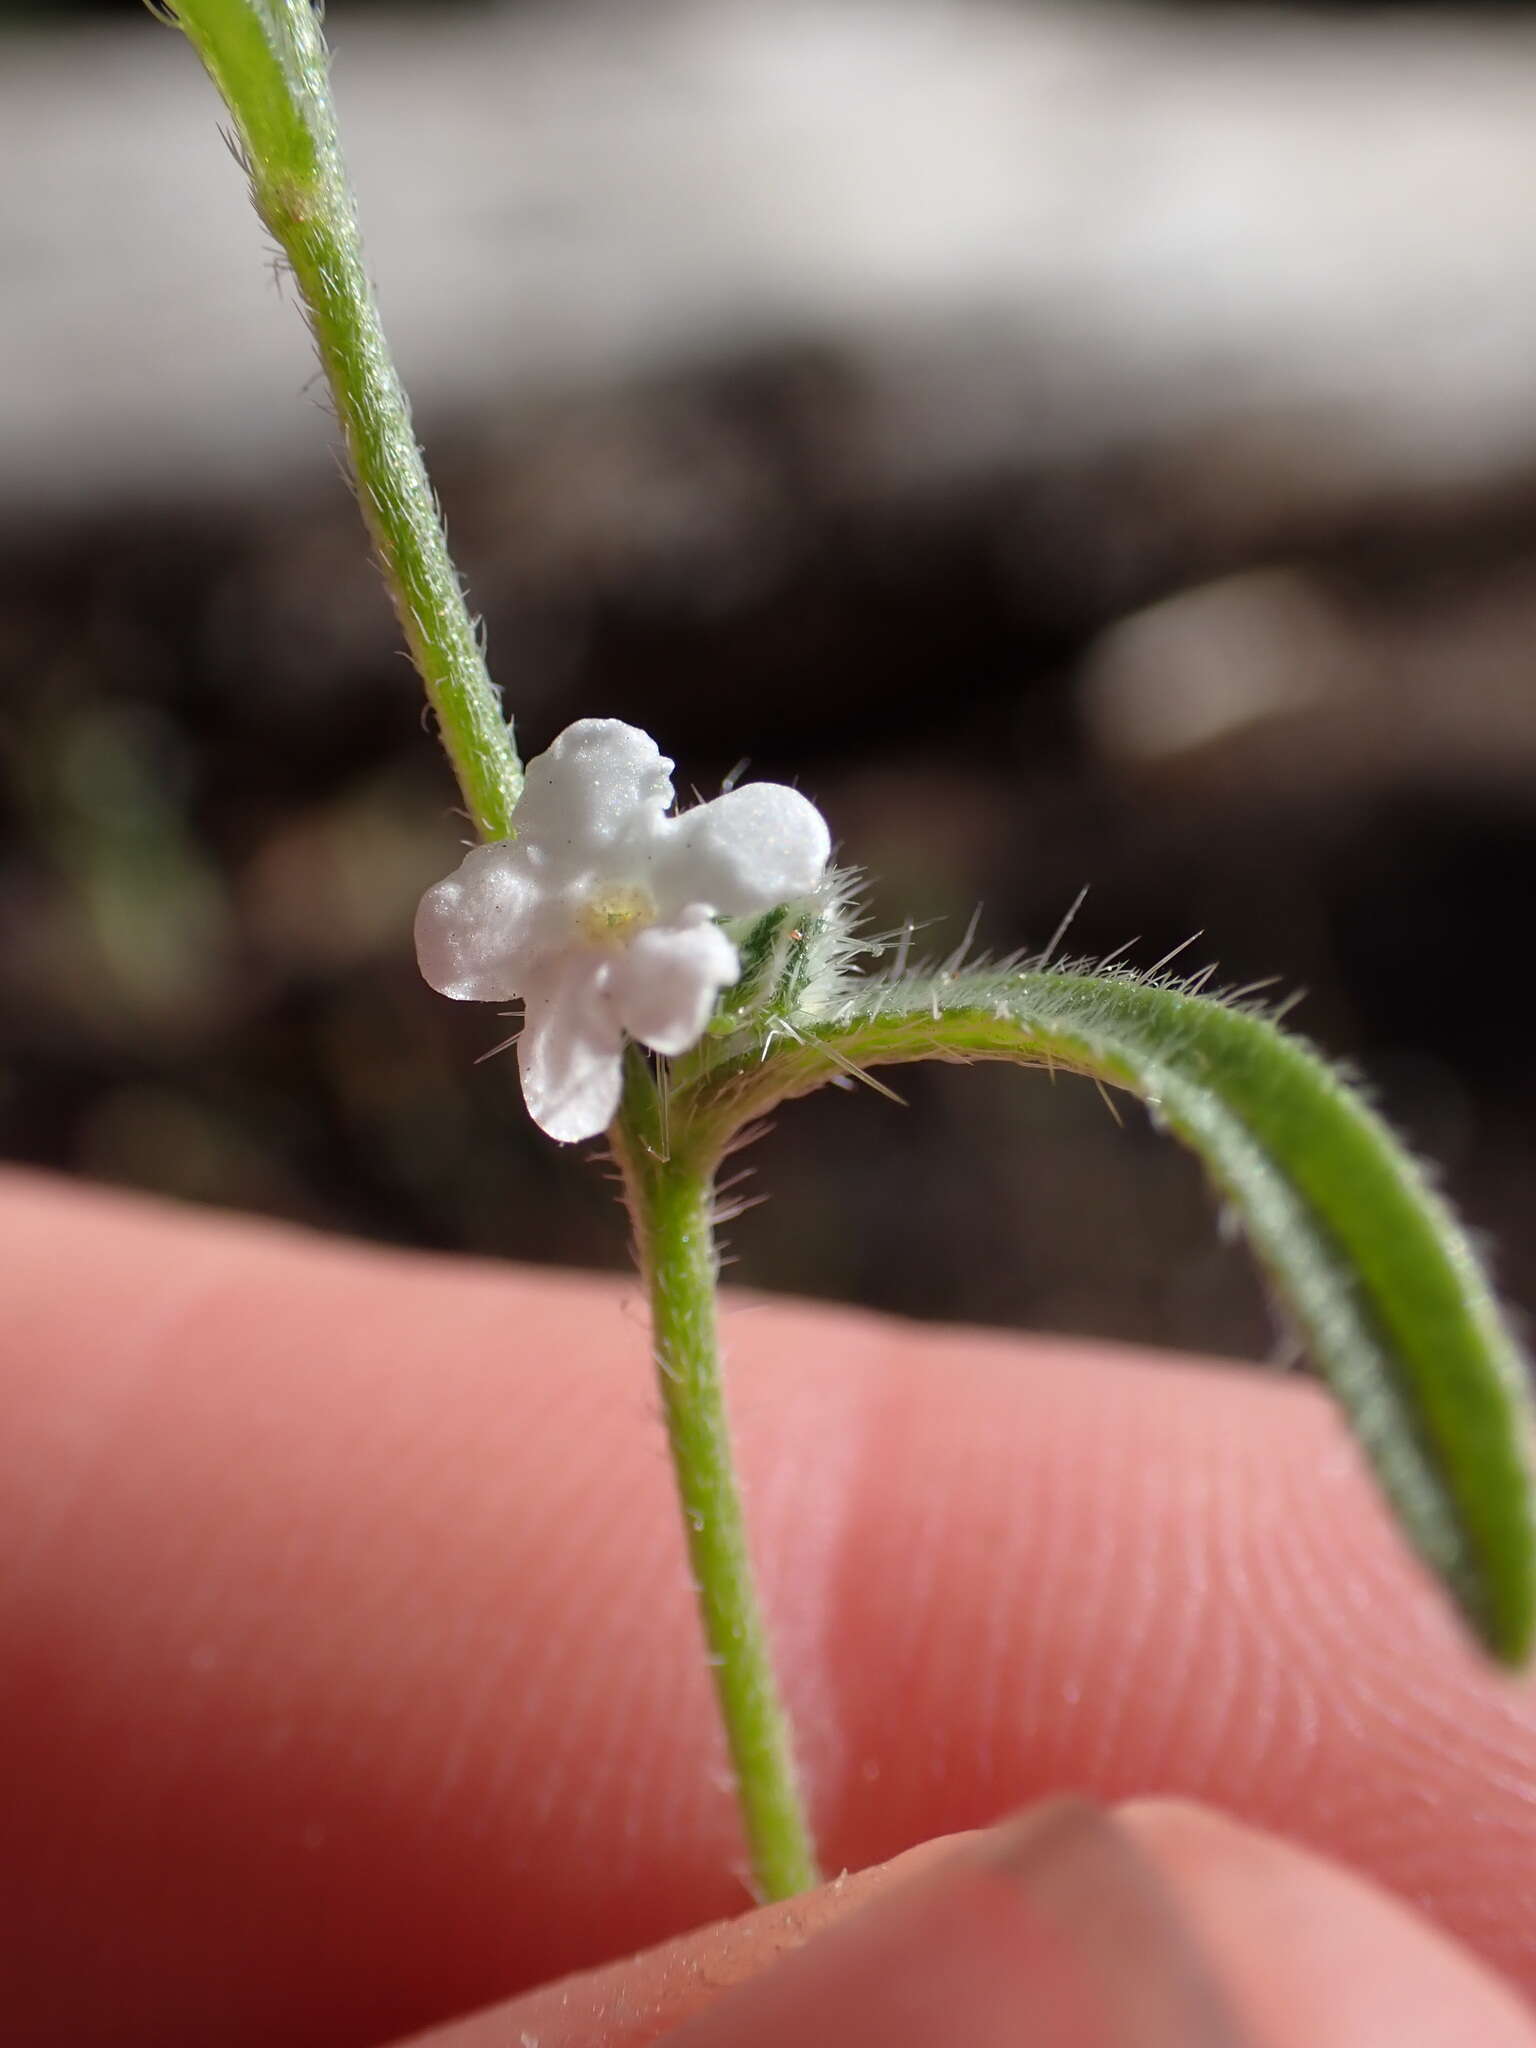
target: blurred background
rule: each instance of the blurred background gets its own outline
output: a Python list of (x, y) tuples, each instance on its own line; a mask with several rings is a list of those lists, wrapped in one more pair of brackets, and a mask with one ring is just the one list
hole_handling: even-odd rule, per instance
[[(979, 946), (1041, 945), (1086, 882), (1072, 946), (1149, 963), (1197, 931), (1185, 961), (1306, 994), (1292, 1022), (1356, 1066), (1482, 1233), (1516, 1307), (1536, 1307), (1536, 1077), (1518, 985), (1536, 869), (1536, 15), (1525, 8), (1257, 9), (938, 0), (544, 0), (480, 7), (331, 0), (337, 88), (379, 291), (497, 674), (530, 752), (583, 713), (644, 723), (705, 795), (745, 753), (755, 776), (798, 778), (871, 874), (877, 923), (914, 916), (943, 953), (980, 905)], [(583, 1265), (621, 1263), (626, 1238), (605, 1176), (541, 1139), (521, 1114), (511, 1060), (474, 1063), (507, 1027), (418, 983), (408, 937), (417, 894), (455, 862), (464, 830), (337, 464), (303, 329), (253, 220), (191, 51), (135, 4), (0, 6), (0, 1149), (14, 1160), (399, 1243)], [(899, 1310), (1271, 1356), (1277, 1332), (1240, 1250), (1220, 1241), (1197, 1171), (1128, 1105), (1119, 1129), (1090, 1086), (1004, 1070), (910, 1069), (896, 1077), (908, 1107), (832, 1092), (786, 1111), (755, 1159), (769, 1201), (732, 1231), (737, 1279)]]

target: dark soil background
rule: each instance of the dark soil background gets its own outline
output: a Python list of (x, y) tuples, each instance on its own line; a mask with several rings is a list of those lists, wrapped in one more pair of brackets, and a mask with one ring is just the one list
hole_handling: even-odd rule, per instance
[[(920, 950), (947, 951), (980, 905), (979, 948), (1041, 944), (1086, 882), (1072, 948), (1152, 962), (1198, 931), (1186, 960), (1307, 994), (1291, 1021), (1355, 1067), (1490, 1243), (1509, 1298), (1536, 1307), (1536, 1075), (1519, 983), (1536, 873), (1534, 470), (1480, 489), (1348, 496), (1295, 489), (1309, 449), (1241, 434), (1194, 449), (1121, 436), (1084, 457), (1009, 459), (959, 484), (897, 474), (869, 456), (865, 372), (857, 356), (807, 342), (625, 382), (600, 399), (461, 410), (437, 400), (419, 418), (461, 560), (529, 749), (589, 712), (642, 722), (678, 760), (680, 785), (708, 793), (745, 752), (754, 775), (794, 778), (823, 805), (848, 859), (870, 870), (873, 921), (921, 920)], [(474, 1062), (508, 1027), (432, 997), (414, 974), (408, 926), (417, 893), (453, 863), (462, 829), (346, 490), (323, 476), (215, 505), (201, 493), (36, 519), (13, 507), (0, 538), (0, 1144), (11, 1159), (392, 1242), (583, 1266), (621, 1263), (625, 1232), (604, 1174), (527, 1125), (510, 1061)], [(908, 1106), (832, 1091), (787, 1111), (754, 1159), (769, 1200), (732, 1230), (736, 1278), (883, 1308), (1270, 1356), (1279, 1340), (1240, 1249), (1222, 1242), (1197, 1171), (1128, 1105), (1119, 1128), (1090, 1086), (1008, 1071), (916, 1068), (894, 1077)], [(1219, 672), (1262, 670), (1261, 710), (1146, 742), (1124, 708), (1174, 700), (1181, 665), (1222, 649), (1228, 625), (1242, 648)]]

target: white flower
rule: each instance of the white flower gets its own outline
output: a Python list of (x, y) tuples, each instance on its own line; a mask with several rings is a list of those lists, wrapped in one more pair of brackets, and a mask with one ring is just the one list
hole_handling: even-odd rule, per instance
[(431, 987), (454, 999), (498, 1002), (521, 996), (526, 1010), (518, 1047), (523, 1091), (532, 1117), (551, 1138), (572, 1143), (601, 1133), (619, 1107), (624, 1032), (660, 1054), (679, 1055), (702, 1036), (719, 991), (738, 978), (737, 949), (713, 919), (757, 915), (815, 888), (831, 852), (826, 824), (811, 802), (784, 785), (752, 783), (674, 818), (671, 765), (645, 733), (616, 719), (585, 719), (571, 726), (529, 767), (516, 814), (517, 838), (478, 847), (422, 900), (414, 928), (421, 971)]

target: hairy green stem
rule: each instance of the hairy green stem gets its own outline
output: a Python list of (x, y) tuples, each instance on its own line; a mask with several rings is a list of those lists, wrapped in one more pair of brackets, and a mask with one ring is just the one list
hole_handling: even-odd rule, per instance
[[(487, 840), (508, 836), (523, 775), (511, 733), (487, 674), (363, 263), (355, 209), (340, 148), (326, 74), (326, 51), (309, 0), (180, 0), (165, 14), (188, 35), (234, 116), (257, 210), (291, 264), (346, 437), (362, 510), (476, 829)], [(735, 1773), (755, 1884), (765, 1899), (789, 1896), (819, 1881), (757, 1600), (731, 1455), (716, 1341), (711, 1169), (663, 1157), (656, 1091), (639, 1062), (614, 1139), (624, 1167), (640, 1258), (650, 1290), (660, 1386), (704, 1630)]]
[(337, 134), (323, 39), (310, 0), (176, 0), (174, 19), (193, 44), (234, 117), (258, 212), (291, 265), (345, 436), (363, 516), (372, 535), (396, 610), (476, 829), (487, 840), (509, 836), (521, 779), (520, 762), (447, 548), (443, 527), (364, 265), (355, 210)]
[(635, 1058), (626, 1103), (612, 1134), (627, 1188), (639, 1255), (649, 1292), (658, 1387), (673, 1460), (702, 1625), (735, 1778), (755, 1889), (763, 1900), (785, 1898), (820, 1883), (812, 1838), (796, 1777), (788, 1718), (779, 1694), (755, 1587), (730, 1443), (716, 1328), (717, 1266), (712, 1219), (713, 1171), (693, 1155), (665, 1155), (651, 1079)]

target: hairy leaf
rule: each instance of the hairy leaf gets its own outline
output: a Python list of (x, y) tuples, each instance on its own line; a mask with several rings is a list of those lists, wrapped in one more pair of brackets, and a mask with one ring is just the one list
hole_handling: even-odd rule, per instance
[(1441, 1579), (1487, 1650), (1512, 1665), (1528, 1658), (1536, 1631), (1536, 1500), (1527, 1373), (1466, 1236), (1416, 1165), (1358, 1093), (1302, 1043), (1256, 1012), (1127, 972), (1005, 970), (851, 985), (827, 1013), (772, 1022), (753, 1044), (716, 1040), (679, 1079), (672, 1130), (709, 1153), (780, 1100), (806, 1092), (848, 1068), (924, 1059), (1000, 1059), (1080, 1073), (1134, 1092), (1159, 1123), (1198, 1153), (1340, 1401), (1409, 1539)]

